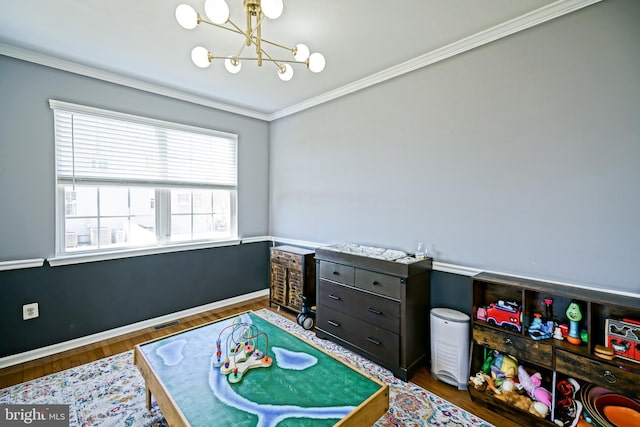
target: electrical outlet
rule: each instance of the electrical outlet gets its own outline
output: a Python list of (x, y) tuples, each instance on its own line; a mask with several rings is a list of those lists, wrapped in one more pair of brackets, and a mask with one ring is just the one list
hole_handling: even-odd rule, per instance
[(29, 303), (31, 304), (27, 304), (23, 305), (23, 320), (27, 320), (32, 319), (39, 317), (39, 310), (38, 303)]

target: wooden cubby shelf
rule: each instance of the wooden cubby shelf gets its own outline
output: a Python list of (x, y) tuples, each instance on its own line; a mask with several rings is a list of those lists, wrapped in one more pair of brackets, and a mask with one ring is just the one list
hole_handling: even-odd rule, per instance
[[(512, 357), (531, 375), (537, 372), (541, 380), (541, 386), (553, 394), (547, 417), (542, 418), (513, 403), (518, 400), (509, 392), (506, 397), (483, 385), (475, 388), (470, 380), (469, 392), (472, 400), (507, 414), (525, 425), (570, 425), (566, 413), (566, 400), (562, 394), (568, 382), (578, 385), (578, 390), (571, 391), (571, 397), (577, 401), (588, 396), (581, 393), (595, 386), (603, 387), (614, 393), (636, 400), (640, 399), (640, 334), (640, 318), (640, 298), (597, 290), (481, 272), (472, 278), (472, 323), (473, 345), (471, 363), (471, 377), (482, 371), (488, 354), (498, 353)], [(566, 336), (571, 327), (566, 310), (573, 303), (578, 305), (582, 316), (577, 328), (579, 338), (577, 343), (569, 343)], [(623, 348), (630, 349), (623, 353), (607, 338), (607, 320), (620, 327), (625, 325), (628, 337), (623, 339)], [(562, 341), (544, 333), (534, 339), (530, 334), (531, 324), (552, 321), (554, 326), (548, 329), (553, 332), (559, 326), (564, 335)], [(595, 355), (596, 347), (617, 348), (612, 360), (607, 360)], [(582, 406), (584, 416), (589, 419), (593, 416)], [(517, 374), (513, 380), (518, 388)], [(634, 335), (627, 332), (638, 328)]]

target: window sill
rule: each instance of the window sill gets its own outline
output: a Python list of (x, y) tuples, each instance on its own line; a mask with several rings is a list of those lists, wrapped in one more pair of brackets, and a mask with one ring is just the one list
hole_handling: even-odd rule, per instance
[(226, 240), (222, 241), (164, 245), (138, 249), (132, 249), (76, 255), (66, 255), (47, 259), (48, 264), (53, 267), (76, 264), (100, 261), (126, 258), (149, 255), (201, 249), (238, 245), (242, 242), (239, 238), (232, 240)]

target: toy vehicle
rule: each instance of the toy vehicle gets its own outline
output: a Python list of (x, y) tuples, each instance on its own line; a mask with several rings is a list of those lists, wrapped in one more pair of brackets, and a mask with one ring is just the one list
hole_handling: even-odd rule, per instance
[(520, 306), (514, 302), (506, 302), (501, 300), (496, 303), (491, 303), (486, 310), (486, 321), (491, 325), (504, 327), (516, 331), (520, 332), (522, 328), (522, 312)]

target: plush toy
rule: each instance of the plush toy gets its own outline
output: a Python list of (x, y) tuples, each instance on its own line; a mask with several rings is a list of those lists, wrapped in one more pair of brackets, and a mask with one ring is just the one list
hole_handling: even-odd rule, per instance
[(511, 405), (519, 408), (525, 411), (528, 410), (532, 402), (531, 398), (518, 392), (516, 385), (513, 380), (509, 378), (505, 380), (499, 390), (499, 391), (503, 397), (502, 401), (503, 400)]
[(518, 378), (521, 385), (531, 398), (546, 405), (549, 408), (551, 408), (552, 396), (550, 392), (541, 387), (541, 375), (537, 373), (531, 376), (528, 373), (522, 366), (518, 366)]
[(485, 374), (483, 372), (479, 372), (474, 375), (470, 377), (469, 385), (473, 387), (476, 390), (481, 392), (485, 391), (487, 387), (487, 383), (485, 378)]
[(533, 401), (528, 410), (530, 413), (541, 418), (545, 418), (549, 413), (549, 407), (545, 404), (541, 402), (537, 401)]
[(517, 359), (513, 358), (512, 356), (500, 354), (498, 353), (493, 360), (491, 367), (492, 376), (501, 380), (503, 380), (506, 378), (512, 378), (516, 377), (517, 373), (518, 365)]

